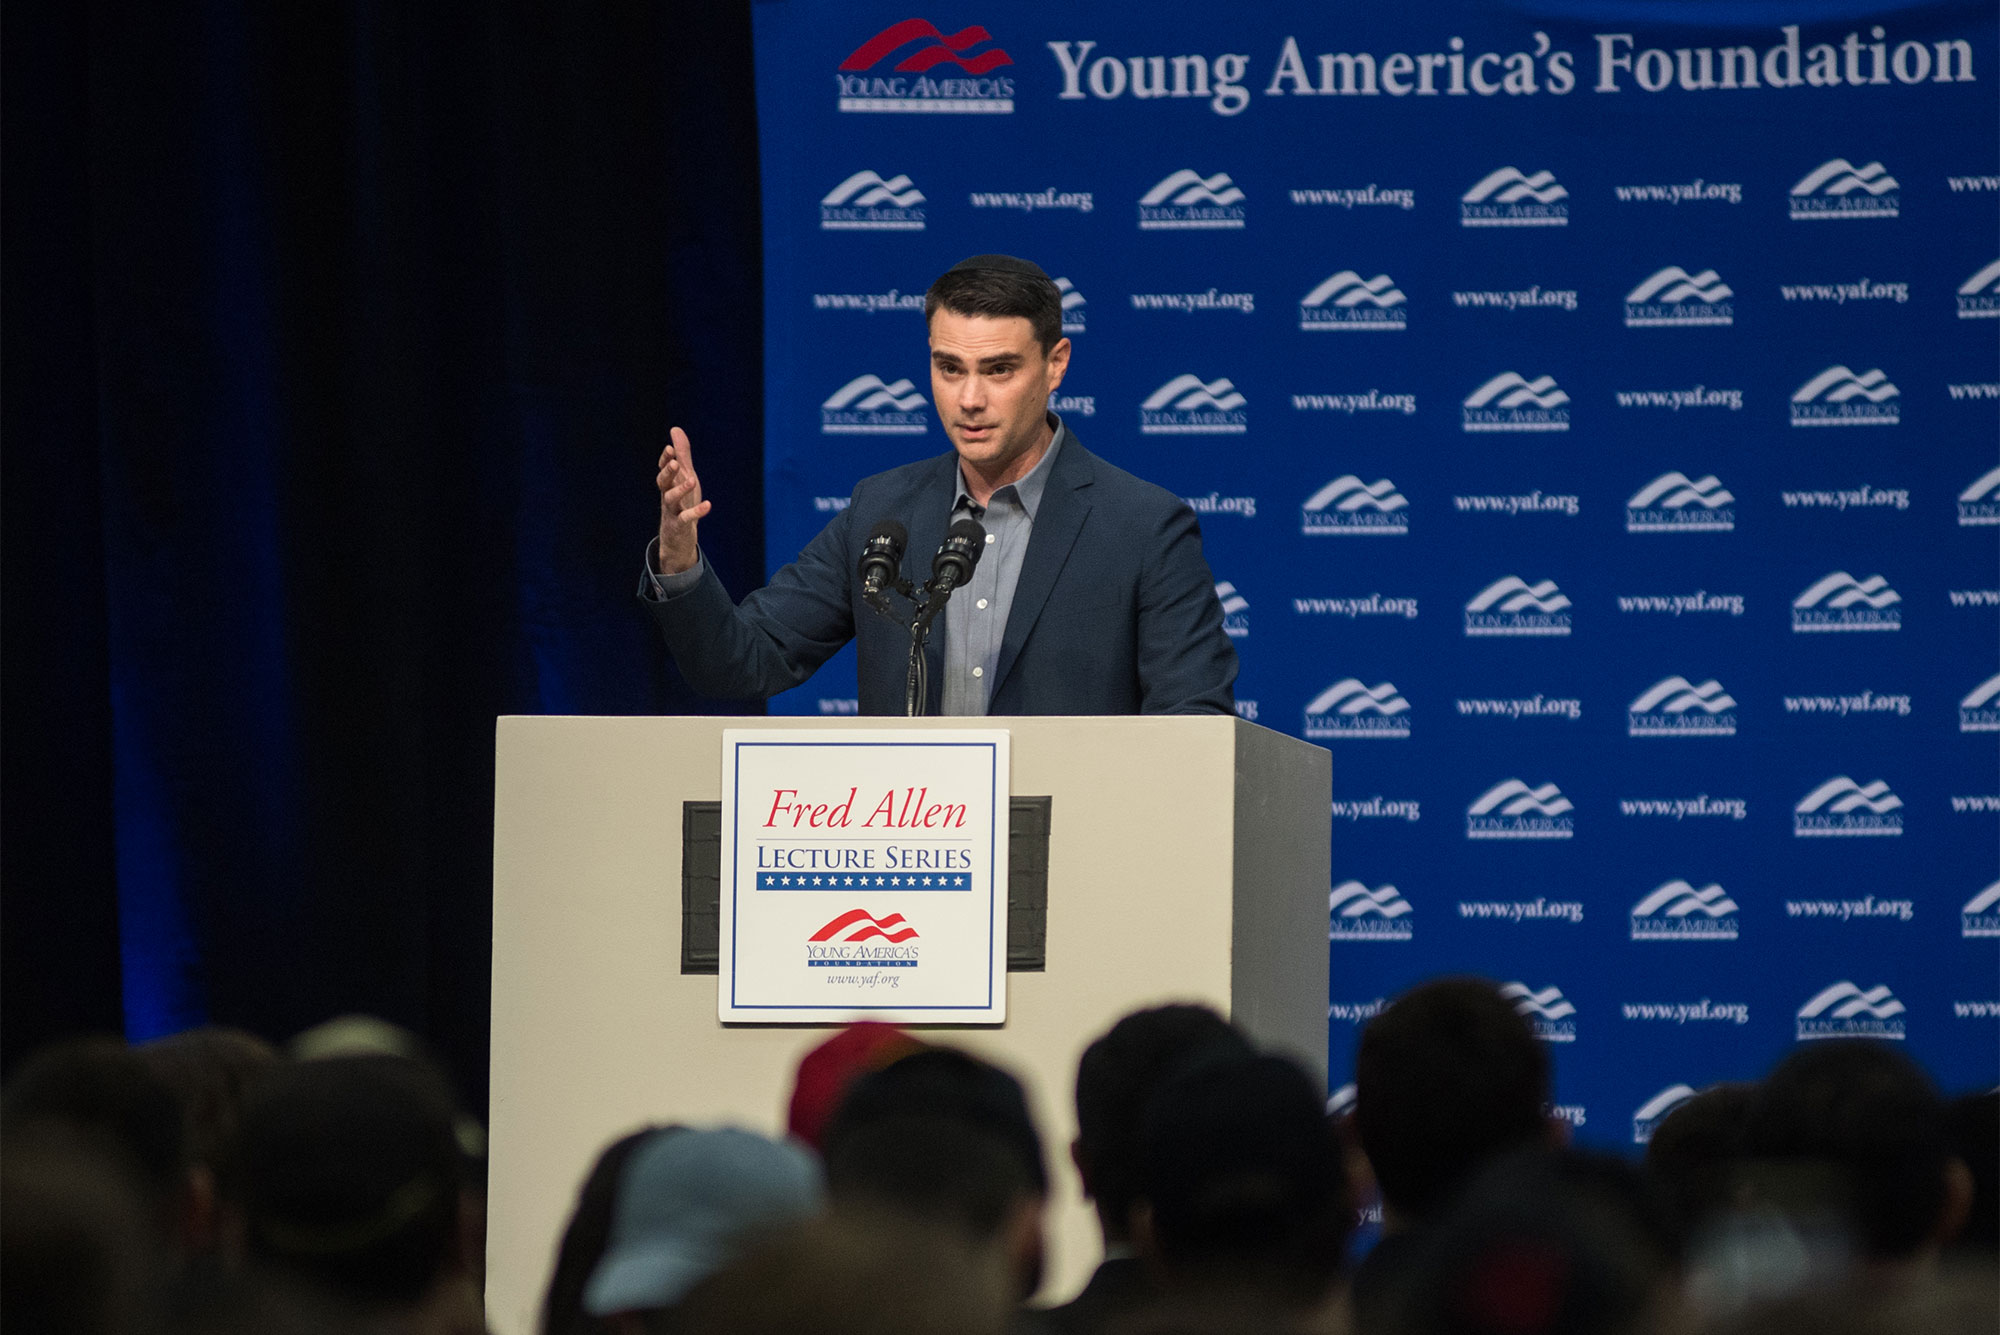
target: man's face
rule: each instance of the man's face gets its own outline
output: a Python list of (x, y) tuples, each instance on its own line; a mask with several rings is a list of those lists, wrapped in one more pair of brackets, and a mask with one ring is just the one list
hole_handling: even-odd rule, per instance
[(1025, 459), (1024, 474), (1034, 462), (1036, 447), (1045, 442), (1048, 401), (1066, 370), (1071, 343), (1061, 338), (1045, 356), (1026, 317), (967, 316), (939, 308), (930, 322), (931, 374), (934, 403), (949, 439), (962, 460), (988, 478), (1003, 478), (1010, 466)]

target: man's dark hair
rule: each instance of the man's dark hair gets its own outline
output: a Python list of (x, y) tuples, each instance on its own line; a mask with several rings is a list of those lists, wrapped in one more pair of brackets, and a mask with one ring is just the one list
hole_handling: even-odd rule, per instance
[(960, 262), (932, 283), (925, 300), (924, 310), (927, 326), (940, 308), (962, 315), (1001, 318), (1018, 317), (1027, 319), (1045, 357), (1061, 338), (1062, 309), (1060, 292), (1046, 273), (1030, 262), (1006, 255), (980, 255)]
[(579, 1187), (575, 1205), (559, 1244), (540, 1315), (540, 1335), (598, 1335), (611, 1329), (609, 1323), (588, 1313), (583, 1306), (585, 1286), (607, 1249), (619, 1181), (628, 1160), (637, 1149), (659, 1131), (677, 1129), (647, 1126), (620, 1137), (606, 1145)]
[(1956, 1241), (1961, 1249), (1982, 1255), (1990, 1264), (2000, 1252), (2000, 1090), (1960, 1096), (1949, 1103), (1947, 1117), (1955, 1150), (1971, 1171), (1973, 1194), (1966, 1224)]
[(1249, 1056), (1250, 1044), (1228, 1021), (1206, 1005), (1173, 1004), (1130, 1013), (1086, 1048), (1079, 1063), (1075, 1094), (1078, 1130), (1078, 1153), (1088, 1188), (1109, 1228), (1122, 1235), (1139, 1188), (1139, 1137), (1148, 1101), (1161, 1085), (1204, 1058)]
[(188, 1158), (212, 1171), (219, 1191), (232, 1198), (238, 1184), (234, 1155), (243, 1102), (255, 1080), (282, 1059), (270, 1044), (247, 1031), (219, 1026), (203, 1026), (150, 1041), (134, 1049), (137, 1055), (174, 1095), (184, 1113)]
[(1396, 1000), (1364, 1028), (1357, 1055), (1354, 1123), (1386, 1204), (1416, 1218), (1433, 1215), (1484, 1166), (1508, 1151), (1538, 1141), (1545, 1132), (1551, 1073), (1547, 1054), (1526, 1023), (1490, 981), (1452, 977), (1420, 985)]
[(1645, 1169), (1674, 1221), (1684, 1244), (1710, 1220), (1730, 1209), (1741, 1163), (1744, 1133), (1755, 1090), (1753, 1084), (1727, 1083), (1709, 1087), (1675, 1107), (1656, 1127), (1646, 1149)]
[(1048, 1177), (1039, 1137), (1021, 1084), (1008, 1072), (956, 1049), (938, 1048), (916, 1052), (856, 1081), (844, 1096), (828, 1128), (826, 1143), (830, 1158), (836, 1140), (871, 1121), (894, 1117), (928, 1117), (961, 1123), (990, 1136), (1007, 1148), (1036, 1192), (1047, 1193)]
[(1326, 1118), (1320, 1086), (1295, 1063), (1277, 1056), (1246, 1055), (1201, 1064), (1158, 1088), (1146, 1111), (1140, 1141), (1141, 1197), (1150, 1208), (1154, 1241), (1170, 1287), (1187, 1294), (1228, 1292), (1280, 1304), (1311, 1305), (1323, 1298), (1336, 1279), (1353, 1214), (1336, 1137)]
[(0, 1105), (0, 1120), (10, 1132), (41, 1124), (64, 1128), (131, 1182), (149, 1219), (164, 1239), (174, 1231), (189, 1182), (183, 1114), (173, 1094), (134, 1050), (114, 1038), (92, 1037), (56, 1043), (30, 1056), (11, 1077)]
[(1784, 1209), (1840, 1219), (1857, 1249), (1871, 1259), (1890, 1260), (1911, 1256), (1932, 1237), (1947, 1202), (1946, 1170), (1953, 1156), (1943, 1100), (1920, 1067), (1885, 1044), (1859, 1039), (1819, 1041), (1799, 1048), (1776, 1066), (1758, 1087), (1745, 1127), (1745, 1151), (1752, 1199)]
[(420, 1300), (455, 1261), (461, 1169), (451, 1098), (441, 1078), (414, 1059), (370, 1055), (297, 1062), (275, 1067), (253, 1090), (244, 1110), (241, 1137), (246, 1244), (253, 1260), (358, 1304), (408, 1305)]

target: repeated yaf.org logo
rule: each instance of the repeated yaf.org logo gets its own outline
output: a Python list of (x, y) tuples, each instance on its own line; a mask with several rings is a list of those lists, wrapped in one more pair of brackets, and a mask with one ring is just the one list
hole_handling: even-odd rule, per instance
[(1304, 736), (1317, 740), (1363, 738), (1401, 739), (1411, 736), (1408, 702), (1390, 681), (1371, 687), (1352, 677), (1334, 683), (1308, 702), (1304, 710)]
[(1791, 220), (1893, 218), (1899, 215), (1899, 183), (1878, 160), (1858, 168), (1842, 157), (1824, 163), (1793, 184), (1788, 195)]
[(2000, 258), (1973, 274), (1956, 291), (1958, 318), (2000, 318)]
[(1734, 530), (1734, 511), (1729, 507), (1736, 498), (1711, 474), (1694, 481), (1679, 471), (1664, 473), (1644, 486), (1626, 502), (1626, 528), (1628, 532), (1728, 532)]
[(839, 112), (904, 113), (970, 113), (1003, 114), (1013, 112), (1013, 80), (1007, 76), (995, 76), (993, 71), (1015, 63), (1004, 49), (987, 45), (992, 37), (983, 26), (973, 25), (947, 35), (925, 19), (910, 18), (887, 27), (857, 47), (837, 68)]
[(1633, 1143), (1639, 1145), (1649, 1144), (1658, 1125), (1677, 1108), (1696, 1096), (1697, 1091), (1687, 1084), (1675, 1084), (1664, 1088), (1635, 1110), (1633, 1117)]
[(1393, 885), (1386, 884), (1372, 891), (1359, 881), (1349, 880), (1333, 887), (1330, 896), (1329, 941), (1409, 941), (1413, 938), (1412, 907)]
[(1546, 579), (1531, 585), (1517, 576), (1507, 576), (1492, 583), (1469, 601), (1464, 610), (1464, 633), (1468, 636), (1568, 636), (1571, 632), (1571, 600), (1561, 593), (1554, 581)]
[(1225, 634), (1231, 638), (1244, 638), (1250, 633), (1247, 613), (1249, 606), (1248, 600), (1229, 581), (1222, 581), (1213, 586), (1223, 614), (1223, 627)]
[(1989, 938), (2000, 938), (2000, 881), (1995, 881), (1973, 896), (1961, 909), (1961, 932), (1964, 939)]
[(1408, 502), (1386, 477), (1368, 485), (1349, 473), (1333, 480), (1305, 500), (1301, 514), (1302, 532), (1307, 535), (1406, 535), (1409, 530)]
[(1469, 432), (1537, 432), (1568, 431), (1570, 422), (1569, 395), (1558, 386), (1553, 376), (1545, 375), (1529, 380), (1514, 372), (1498, 374), (1474, 390), (1462, 403), (1462, 430)]
[(1624, 300), (1624, 322), (1627, 327), (1685, 327), (1728, 326), (1733, 323), (1732, 290), (1712, 268), (1693, 275), (1675, 264), (1658, 270), (1627, 294)]
[(806, 957), (809, 968), (916, 968), (919, 962), (918, 931), (898, 912), (878, 919), (861, 908), (853, 908), (834, 917), (806, 938)]
[(1307, 331), (1338, 330), (1356, 331), (1403, 330), (1407, 328), (1407, 299), (1385, 272), (1365, 280), (1354, 270), (1343, 270), (1320, 283), (1301, 300), (1299, 311), (1300, 328)]
[(1241, 229), (1246, 226), (1247, 212), (1242, 202), (1246, 196), (1224, 171), (1205, 177), (1185, 167), (1162, 179), (1142, 196), (1138, 204), (1138, 227), (1143, 230), (1190, 230)]
[(1054, 280), (1061, 297), (1061, 328), (1063, 333), (1069, 334), (1086, 332), (1086, 299), (1074, 286), (1068, 277), (1059, 277)]
[(820, 225), (823, 230), (844, 231), (924, 231), (926, 216), (920, 205), (927, 199), (907, 175), (900, 174), (887, 179), (870, 169), (853, 173), (820, 200)]
[(1140, 405), (1141, 434), (1241, 434), (1247, 431), (1246, 399), (1226, 376), (1207, 382), (1189, 372), (1175, 377), (1158, 388)]
[(1987, 526), (2000, 525), (2000, 467), (1995, 467), (1971, 483), (1956, 499), (1959, 526)]
[(853, 378), (827, 398), (821, 406), (821, 429), (824, 434), (899, 435), (924, 434), (928, 428), (928, 416), (923, 410), (927, 398), (906, 377), (888, 383), (872, 373)]
[(1675, 879), (1658, 886), (1633, 905), (1630, 914), (1630, 939), (1637, 941), (1735, 941), (1738, 937), (1738, 905), (1717, 882), (1697, 889), (1686, 880)]
[(1833, 571), (1800, 593), (1792, 603), (1792, 628), (1794, 632), (1893, 632), (1901, 629), (1900, 596), (1880, 573), (1860, 581), (1845, 571)]
[(1714, 678), (1697, 685), (1678, 675), (1663, 679), (1645, 691), (1628, 705), (1628, 735), (1635, 737), (1727, 737), (1736, 735), (1735, 701)]
[(1515, 980), (1498, 989), (1501, 996), (1514, 1002), (1515, 1010), (1527, 1020), (1536, 1037), (1547, 1042), (1575, 1042), (1577, 1030), (1574, 1018), (1578, 1009), (1566, 999), (1558, 986), (1552, 985), (1538, 991), (1529, 989), (1524, 983)]
[(1883, 779), (1863, 786), (1844, 774), (1826, 781), (1802, 798), (1794, 808), (1794, 833), (1796, 837), (1841, 837), (1900, 836), (1903, 832), (1902, 801)]
[(1486, 175), (1460, 198), (1461, 225), (1467, 227), (1566, 226), (1568, 221), (1568, 206), (1563, 203), (1569, 192), (1559, 184), (1551, 171), (1544, 170), (1528, 175), (1508, 165)]
[(1905, 1040), (1905, 1022), (1899, 1018), (1907, 1010), (1885, 983), (1864, 991), (1851, 981), (1843, 980), (1827, 987), (1808, 1000), (1797, 1013), (1796, 1038), (1801, 1041), (1855, 1037), (1895, 1041)]
[(1795, 427), (1866, 426), (1893, 426), (1900, 422), (1899, 388), (1877, 367), (1859, 375), (1846, 366), (1834, 364), (1811, 378), (1796, 390), (1790, 399), (1790, 423)]
[(1518, 778), (1497, 783), (1483, 794), (1467, 810), (1467, 835), (1468, 839), (1570, 839), (1574, 833), (1573, 805), (1552, 781), (1533, 788)]
[(1959, 727), (1961, 732), (2000, 732), (2000, 674), (1996, 674), (1978, 685), (1959, 702)]

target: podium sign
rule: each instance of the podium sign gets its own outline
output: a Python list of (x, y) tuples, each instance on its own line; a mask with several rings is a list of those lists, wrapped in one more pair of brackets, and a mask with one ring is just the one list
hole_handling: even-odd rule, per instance
[(825, 732), (731, 729), (723, 732), (723, 847), (718, 1014), (722, 1021), (825, 1023), (855, 1018), (931, 1024), (992, 1024), (1005, 1020), (1009, 734), (1003, 730)]

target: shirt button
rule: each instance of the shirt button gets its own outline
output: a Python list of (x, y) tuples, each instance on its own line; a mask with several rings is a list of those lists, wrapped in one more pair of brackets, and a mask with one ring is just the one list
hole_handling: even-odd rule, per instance
[(979, 678), (983, 677), (983, 666), (975, 666), (972, 670), (972, 674), (975, 678)]
[(982, 598), (977, 600), (976, 607), (979, 609), (985, 609), (988, 605), (988, 599)]
[(986, 543), (991, 544), (997, 541), (997, 535), (990, 533), (986, 534)]

